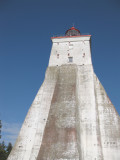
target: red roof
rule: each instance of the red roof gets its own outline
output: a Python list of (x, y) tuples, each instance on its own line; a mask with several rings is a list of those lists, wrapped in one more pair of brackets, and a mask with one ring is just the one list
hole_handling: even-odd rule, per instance
[(54, 37), (51, 37), (51, 39), (58, 38), (65, 38), (78, 37), (88, 37), (86, 36), (91, 37), (91, 35), (79, 35), (77, 36), (60, 36), (56, 37), (58, 36)]
[(79, 32), (80, 34), (80, 31), (74, 27), (72, 27), (66, 31), (66, 33), (71, 30), (75, 30)]

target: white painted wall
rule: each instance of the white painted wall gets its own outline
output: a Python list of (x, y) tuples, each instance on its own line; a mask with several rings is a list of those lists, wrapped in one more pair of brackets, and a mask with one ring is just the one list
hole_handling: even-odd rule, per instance
[(49, 66), (61, 66), (63, 64), (70, 64), (68, 56), (69, 57), (73, 57), (73, 64), (81, 65), (92, 64), (91, 59), (90, 41), (90, 36), (81, 36), (79, 37), (73, 37), (53, 38), (52, 40), (53, 44), (52, 47), (51, 54), (49, 62)]
[(56, 85), (56, 81), (57, 73), (56, 75), (57, 68), (54, 68), (52, 67), (47, 69), (45, 80), (43, 84), (39, 90), (30, 108), (23, 124), (16, 142), (8, 158), (8, 160), (36, 160), (41, 144), (42, 139), (47, 119), (49, 113), (49, 109), (51, 104), (51, 100), (53, 95), (55, 86)]
[(119, 160), (120, 158), (120, 118), (116, 110), (106, 93), (104, 89), (96, 75), (94, 75), (94, 82), (96, 94), (96, 99), (98, 111), (99, 119), (99, 123), (101, 139), (102, 148), (103, 152), (104, 160)]
[(94, 81), (94, 74), (92, 65), (87, 65), (85, 66), (78, 66), (78, 69), (76, 81), (77, 90), (76, 91), (77, 99), (78, 105), (77, 103), (78, 111), (78, 116), (79, 118), (78, 125), (80, 129), (79, 130), (80, 145), (79, 152), (81, 152), (81, 159), (84, 160), (103, 160), (103, 157), (101, 144), (99, 124), (98, 115), (95, 96)]

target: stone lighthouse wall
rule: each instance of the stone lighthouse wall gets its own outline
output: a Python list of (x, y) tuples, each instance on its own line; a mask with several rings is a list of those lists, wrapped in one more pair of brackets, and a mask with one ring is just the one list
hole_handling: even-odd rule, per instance
[(99, 81), (94, 73), (91, 65), (78, 66), (74, 64), (71, 65), (63, 65), (59, 67), (54, 66), (48, 68), (46, 74), (45, 80), (36, 97), (26, 117), (15, 145), (8, 159), (9, 160), (94, 160), (120, 160), (120, 118)]
[(94, 72), (91, 60), (90, 41), (90, 36), (87, 37), (81, 36), (80, 37), (62, 38), (56, 38), (52, 39), (53, 43), (49, 64), (46, 72), (45, 79), (34, 100), (29, 110), (22, 127), (20, 133), (9, 157), (8, 156), (8, 160), (120, 160), (120, 118), (114, 107), (108, 97), (105, 91), (100, 82), (96, 76)]

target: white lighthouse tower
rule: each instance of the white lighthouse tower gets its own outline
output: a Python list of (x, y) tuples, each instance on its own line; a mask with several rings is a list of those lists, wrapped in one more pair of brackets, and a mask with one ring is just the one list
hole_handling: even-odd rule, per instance
[(14, 147), (8, 159), (9, 160), (120, 160), (120, 118), (114, 107), (108, 97), (103, 87), (94, 72), (92, 64), (91, 55), (90, 41), (91, 37), (90, 35), (81, 35), (79, 30), (73, 27), (66, 31), (65, 36), (59, 37), (51, 37), (53, 43), (50, 56), (49, 65), (46, 72), (45, 79), (36, 96), (29, 110), (22, 127)]

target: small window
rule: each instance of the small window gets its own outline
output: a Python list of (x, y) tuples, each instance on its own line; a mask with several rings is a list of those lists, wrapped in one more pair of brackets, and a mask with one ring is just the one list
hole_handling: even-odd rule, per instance
[(57, 58), (59, 58), (59, 54), (57, 54)]
[(73, 57), (68, 57), (69, 61), (69, 62), (73, 62)]
[(83, 53), (83, 57), (85, 57), (85, 53)]

